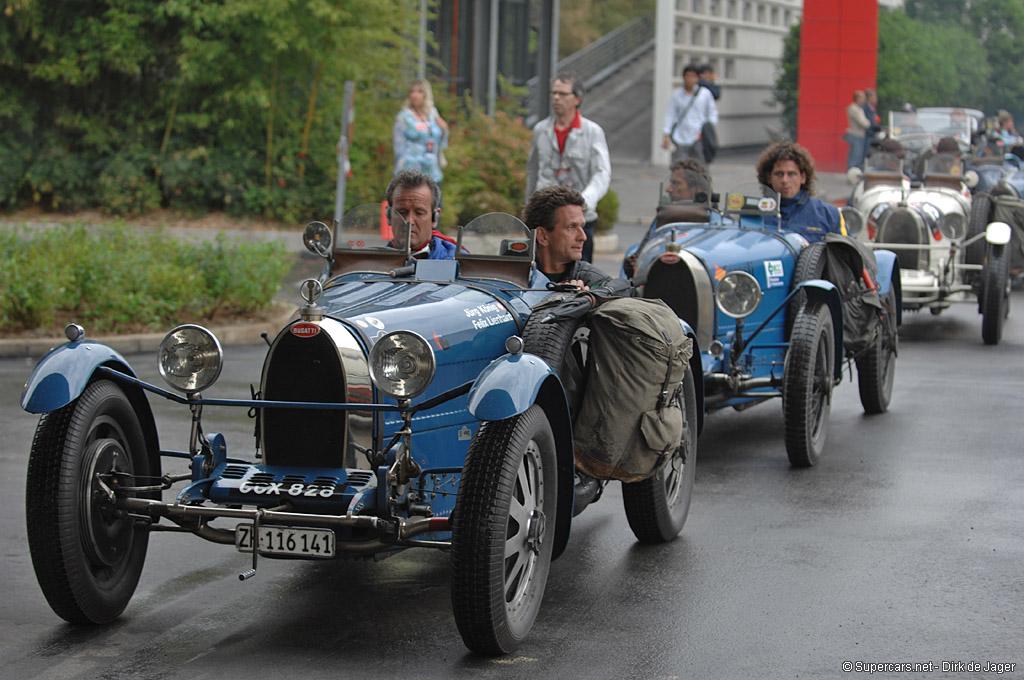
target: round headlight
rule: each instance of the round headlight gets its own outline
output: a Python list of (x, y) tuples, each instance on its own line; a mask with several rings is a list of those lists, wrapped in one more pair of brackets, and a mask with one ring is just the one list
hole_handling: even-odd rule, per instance
[(395, 331), (385, 335), (375, 342), (369, 354), (370, 376), (376, 386), (387, 395), (393, 398), (412, 398), (423, 392), (430, 384), (434, 376), (436, 364), (434, 354), (426, 340), (418, 334), (407, 331)]
[(958, 240), (963, 238), (966, 233), (966, 220), (964, 215), (957, 213), (946, 213), (939, 217), (937, 221), (937, 226), (941, 234), (947, 238), (953, 240)]
[(716, 302), (719, 309), (728, 316), (734, 318), (744, 318), (755, 311), (760, 301), (762, 293), (759, 285), (754, 277), (747, 272), (739, 271), (734, 271), (727, 274), (718, 285), (716, 292)]
[(197, 325), (187, 324), (178, 327), (169, 332), (160, 343), (158, 354), (158, 363), (160, 375), (171, 387), (186, 393), (200, 392), (211, 386), (218, 378), (223, 365), (223, 351), (217, 338), (207, 329)]

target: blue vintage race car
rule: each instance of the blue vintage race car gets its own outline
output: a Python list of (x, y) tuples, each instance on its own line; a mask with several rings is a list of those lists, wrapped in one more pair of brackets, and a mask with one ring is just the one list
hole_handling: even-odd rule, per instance
[(792, 466), (814, 466), (824, 449), (833, 387), (841, 381), (844, 359), (856, 362), (861, 401), (867, 413), (884, 413), (891, 399), (898, 345), (897, 330), (901, 318), (899, 265), (893, 252), (871, 252), (847, 237), (827, 236), (825, 242), (810, 244), (803, 236), (764, 225), (764, 216), (774, 214), (779, 225), (779, 196), (770, 187), (750, 183), (727, 193), (721, 213), (708, 204), (676, 204), (665, 210), (643, 242), (634, 251), (637, 275), (647, 280), (642, 295), (662, 299), (694, 329), (702, 354), (706, 410), (730, 407), (743, 410), (771, 398), (782, 397), (785, 417), (785, 446)]
[[(204, 398), (222, 370), (222, 348), (211, 331), (187, 324), (168, 332), (159, 349), (159, 371), (175, 392), (138, 380), (128, 362), (110, 347), (85, 339), (82, 327), (69, 325), (68, 342), (43, 357), (26, 384), (21, 404), (27, 411), (42, 414), (31, 450), (27, 482), (28, 539), (37, 579), (54, 612), (73, 623), (105, 623), (117, 618), (132, 597), (145, 560), (150, 532), (160, 528), (188, 532), (252, 555), (242, 580), (255, 575), (258, 558), (314, 559), (383, 557), (414, 545), (451, 551), (453, 616), (468, 648), (484, 654), (507, 653), (525, 638), (539, 610), (551, 561), (565, 549), (573, 515), (598, 498), (605, 483), (574, 470), (573, 410), (580, 396), (578, 377), (586, 370), (586, 334), (560, 338), (531, 314), (532, 307), (554, 295), (534, 264), (534, 234), (513, 216), (485, 215), (460, 229), (458, 258), (448, 261), (411, 258), (407, 226), (382, 222), (379, 204), (349, 213), (335, 232), (316, 222), (305, 229), (306, 246), (326, 259), (324, 274), (301, 285), (306, 305), (269, 343), (258, 391), (245, 400)], [(700, 416), (701, 370), (694, 362), (675, 395), (684, 431), (654, 476), (623, 486), (625, 514), (638, 540), (669, 541), (681, 530), (689, 510)], [(193, 412), (189, 451), (161, 449), (148, 395), (174, 400)], [(206, 405), (249, 408), (256, 421), (256, 450), (236, 442), (230, 456), (224, 436), (209, 430), (202, 414)], [(528, 351), (543, 344), (548, 362)], [(167, 461), (181, 464), (177, 471), (164, 470)]]

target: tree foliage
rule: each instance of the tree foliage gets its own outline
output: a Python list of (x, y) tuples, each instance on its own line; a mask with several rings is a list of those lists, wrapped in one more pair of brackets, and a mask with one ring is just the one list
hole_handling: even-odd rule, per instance
[(917, 20), (902, 11), (881, 11), (879, 17), (879, 53), (877, 77), (880, 111), (897, 110), (905, 101), (919, 106), (962, 106), (974, 108), (985, 108), (991, 73), (986, 51), (966, 27), (960, 24)]
[(799, 85), (799, 70), (800, 38), (801, 24), (794, 24), (790, 29), (783, 43), (783, 54), (779, 66), (779, 70), (772, 93), (772, 99), (767, 103), (779, 105), (781, 109), (781, 116), (785, 132), (790, 139), (797, 139), (797, 120)]
[(419, 3), (408, 0), (308, 0), (302, 3), (255, 0), (99, 0), (65, 3), (8, 0), (0, 27), (0, 206), (11, 208), (34, 204), (53, 211), (97, 206), (116, 214), (140, 213), (161, 206), (196, 212), (218, 210), (294, 221), (330, 215), (333, 208), (344, 81), (356, 81), (355, 120), (350, 156), (354, 176), (348, 181), (348, 205), (380, 199), (392, 172), (391, 125), (404, 97), (415, 55)]
[[(1024, 3), (1017, 0), (906, 0), (904, 8), (879, 11), (877, 86), (880, 110), (883, 114), (908, 102), (918, 106), (962, 106), (992, 113), (1005, 108), (1019, 117), (1024, 114)], [(773, 101), (782, 106), (784, 122), (794, 135), (798, 102), (796, 87), (799, 69), (799, 28), (797, 24), (786, 39), (779, 73), (776, 80)]]
[(562, 0), (559, 7), (559, 58), (564, 58), (589, 45), (602, 36), (640, 16), (654, 13), (656, 6), (656, 0)]

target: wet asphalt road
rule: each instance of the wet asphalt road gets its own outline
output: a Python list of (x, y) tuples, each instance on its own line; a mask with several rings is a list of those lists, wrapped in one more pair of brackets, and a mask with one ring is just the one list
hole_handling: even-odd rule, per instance
[[(577, 519), (567, 553), (554, 564), (540, 616), (526, 645), (506, 659), (482, 659), (466, 654), (451, 616), (446, 553), (413, 550), (379, 563), (262, 561), (256, 578), (241, 584), (236, 575), (248, 567), (249, 557), (190, 536), (155, 534), (137, 593), (119, 622), (106, 627), (72, 628), (53, 615), (36, 585), (27, 551), (23, 510), (26, 461), (36, 418), (20, 411), (16, 403), (32, 361), (0, 359), (0, 495), (6, 508), (0, 520), (0, 678), (71, 678), (252, 679), (276, 677), (331, 678), (842, 678), (842, 663), (933, 662), (937, 668), (928, 673), (877, 673), (875, 677), (996, 677), (994, 672), (943, 673), (942, 662), (1017, 663), (1007, 678), (1024, 675), (1024, 293), (1016, 290), (1003, 344), (986, 348), (980, 340), (980, 318), (968, 304), (940, 316), (909, 315), (904, 324), (892, 409), (882, 416), (865, 417), (848, 376), (835, 392), (828, 449), (816, 469), (794, 470), (787, 465), (779, 403), (712, 414), (700, 441), (696, 485), (689, 521), (678, 539), (663, 546), (638, 546), (627, 526), (617, 484)], [(262, 348), (228, 348), (225, 373), (208, 396), (242, 397), (261, 369)], [(208, 409), (206, 427), (227, 432), (230, 455), (250, 451), (252, 424), (232, 409)], [(187, 414), (180, 406), (157, 404), (163, 447), (183, 449), (187, 444)], [(142, 376), (157, 382), (154, 356), (128, 357)]]

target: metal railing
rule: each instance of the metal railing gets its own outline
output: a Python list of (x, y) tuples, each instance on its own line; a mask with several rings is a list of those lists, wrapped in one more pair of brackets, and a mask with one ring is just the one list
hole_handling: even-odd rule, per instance
[[(588, 46), (559, 61), (554, 70), (555, 74), (563, 72), (573, 72), (582, 78), (584, 86), (588, 90), (598, 85), (634, 59), (654, 47), (655, 39), (655, 26), (653, 13), (635, 19), (621, 26), (596, 40)], [(531, 113), (531, 118), (535, 118), (539, 97), (547, 95), (547, 84), (541, 86), (536, 76), (527, 81), (528, 94), (525, 108)]]

